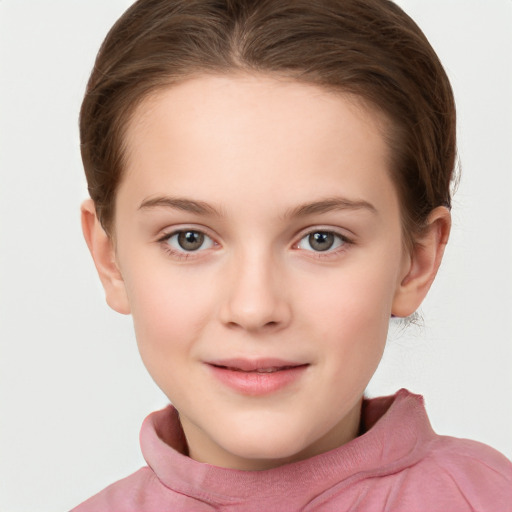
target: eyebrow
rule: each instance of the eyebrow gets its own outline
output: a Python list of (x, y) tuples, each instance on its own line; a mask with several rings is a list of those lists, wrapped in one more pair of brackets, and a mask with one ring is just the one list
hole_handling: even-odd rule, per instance
[[(338, 210), (366, 210), (374, 214), (378, 213), (376, 208), (369, 202), (362, 200), (352, 200), (347, 198), (337, 197), (332, 197), (304, 204), (289, 210), (284, 214), (284, 218), (302, 217), (315, 214), (320, 214)], [(206, 202), (176, 197), (164, 196), (160, 196), (144, 200), (139, 207), (139, 210), (145, 210), (162, 207), (175, 209), (196, 214), (205, 216), (210, 215), (218, 217), (222, 216), (220, 210)]]
[(211, 205), (205, 202), (182, 198), (178, 198), (166, 196), (157, 197), (144, 200), (139, 207), (139, 210), (145, 210), (159, 207), (163, 207), (175, 209), (200, 215), (211, 215), (220, 217), (221, 215), (220, 211), (215, 208)]
[(341, 197), (331, 197), (301, 205), (286, 212), (285, 217), (300, 217), (315, 214), (320, 214), (338, 210), (366, 210), (374, 214), (378, 214), (377, 209), (369, 202), (362, 200), (353, 200)]

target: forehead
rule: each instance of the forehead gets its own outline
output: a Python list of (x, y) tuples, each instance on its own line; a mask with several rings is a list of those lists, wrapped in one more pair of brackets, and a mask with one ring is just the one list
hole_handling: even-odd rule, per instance
[[(139, 105), (131, 120), (126, 133), (126, 168), (119, 192), (126, 188), (145, 196), (171, 191), (176, 195), (198, 194), (213, 201), (236, 203), (236, 198), (240, 199), (239, 206), (247, 207), (248, 196), (272, 199), (283, 202), (283, 196), (289, 198), (290, 203), (307, 201), (311, 195), (331, 196), (335, 192), (357, 199), (379, 201), (386, 197), (377, 190), (389, 189), (389, 149), (382, 134), (385, 127), (385, 119), (376, 111), (372, 111), (354, 96), (331, 93), (317, 86), (264, 76), (241, 75), (237, 76), (202, 76), (158, 91)], [(363, 193), (370, 197), (359, 198)]]

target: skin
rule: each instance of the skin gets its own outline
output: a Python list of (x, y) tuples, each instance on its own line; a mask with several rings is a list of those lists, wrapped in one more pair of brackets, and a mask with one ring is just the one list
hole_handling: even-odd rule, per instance
[[(381, 359), (391, 314), (407, 317), (417, 309), (434, 279), (449, 234), (450, 218), (445, 207), (432, 211), (424, 236), (410, 251), (404, 245), (397, 194), (388, 173), (389, 152), (381, 132), (385, 120), (352, 97), (337, 95), (314, 86), (263, 76), (234, 75), (230, 76), (201, 76), (158, 92), (139, 105), (126, 131), (127, 165), (116, 199), (114, 239), (108, 237), (99, 224), (91, 200), (82, 205), (83, 230), (111, 306), (120, 313), (132, 313), (140, 354), (153, 379), (178, 409), (192, 459), (224, 467), (258, 471), (310, 457), (342, 445), (358, 435), (363, 392)], [(234, 357), (248, 359), (272, 357), (307, 365), (295, 381), (274, 392), (252, 397), (234, 390), (216, 378), (207, 362)], [(181, 249), (176, 231), (193, 230), (206, 234), (204, 245), (194, 252)], [(334, 247), (322, 252), (311, 245), (310, 233), (334, 233)]]

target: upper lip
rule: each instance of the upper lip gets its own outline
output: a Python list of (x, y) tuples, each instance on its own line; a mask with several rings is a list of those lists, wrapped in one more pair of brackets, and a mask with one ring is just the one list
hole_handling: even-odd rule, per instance
[(253, 371), (269, 369), (278, 369), (291, 368), (301, 366), (305, 366), (307, 363), (285, 360), (277, 358), (260, 358), (254, 359), (233, 358), (229, 359), (223, 359), (207, 361), (207, 364), (214, 366), (227, 368), (235, 370), (244, 371), (248, 372)]

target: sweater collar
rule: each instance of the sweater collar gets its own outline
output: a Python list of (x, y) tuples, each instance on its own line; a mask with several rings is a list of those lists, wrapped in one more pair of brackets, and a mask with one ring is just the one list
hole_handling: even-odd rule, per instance
[[(228, 469), (198, 462), (183, 454), (186, 443), (176, 409), (171, 405), (148, 416), (144, 422), (140, 434), (142, 453), (149, 466), (163, 485), (177, 492), (219, 505), (236, 503), (252, 496), (280, 495), (295, 496), (299, 488), (311, 497), (345, 481), (394, 473), (415, 464), (424, 456), (429, 441), (435, 435), (431, 427), (424, 408), (423, 398), (402, 389), (392, 396), (363, 400), (362, 419), (365, 433), (338, 448), (305, 460), (262, 471), (245, 471)], [(305, 500), (306, 496), (296, 497)]]

